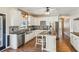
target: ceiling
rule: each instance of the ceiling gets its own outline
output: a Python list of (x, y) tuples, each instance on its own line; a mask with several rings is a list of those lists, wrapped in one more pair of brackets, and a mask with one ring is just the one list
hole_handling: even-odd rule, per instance
[[(49, 10), (50, 14), (48, 15), (70, 15), (74, 12), (79, 9), (78, 7), (49, 7)], [(46, 10), (46, 7), (19, 7), (19, 9), (23, 10), (30, 13), (30, 14), (35, 15), (47, 15), (45, 14)]]

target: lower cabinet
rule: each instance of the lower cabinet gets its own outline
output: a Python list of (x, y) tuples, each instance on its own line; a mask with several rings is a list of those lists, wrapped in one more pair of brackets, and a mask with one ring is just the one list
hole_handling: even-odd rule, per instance
[(32, 33), (26, 34), (25, 35), (25, 43), (26, 43), (32, 39), (38, 34), (44, 31), (45, 30), (36, 30), (32, 31)]
[(35, 33), (33, 31), (32, 33), (26, 34), (25, 35), (25, 43), (26, 43), (35, 37)]
[(10, 47), (14, 49), (17, 49), (17, 45), (18, 47), (17, 42), (17, 35), (15, 34), (10, 34)]
[(79, 50), (79, 37), (76, 37), (75, 40), (75, 48), (78, 52)]
[(25, 43), (29, 41), (29, 35), (26, 35), (25, 33)]
[(24, 34), (18, 34), (20, 35), (14, 34), (10, 34), (10, 47), (14, 49), (16, 49), (22, 45), (23, 45), (25, 40), (24, 39)]
[(79, 37), (73, 34), (70, 34), (70, 41), (73, 47), (78, 51), (79, 51)]
[(72, 34), (70, 34), (70, 41), (73, 47), (75, 47), (75, 36)]
[(46, 50), (50, 52), (56, 52), (56, 36), (47, 35), (46, 40)]

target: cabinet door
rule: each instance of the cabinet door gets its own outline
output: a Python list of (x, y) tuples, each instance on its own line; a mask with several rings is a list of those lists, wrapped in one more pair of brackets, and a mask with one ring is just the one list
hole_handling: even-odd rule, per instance
[(10, 41), (11, 48), (16, 49), (17, 49), (17, 35), (15, 34), (11, 34), (10, 37), (11, 38)]
[(28, 34), (25, 34), (25, 43), (27, 43), (28, 42), (30, 38)]
[(76, 42), (75, 44), (76, 39), (75, 35), (71, 34), (70, 37), (71, 35), (70, 40), (70, 41), (74, 48), (76, 46)]
[(79, 50), (79, 37), (76, 37), (75, 42), (75, 47), (78, 52)]
[(56, 37), (51, 36), (47, 36), (46, 39), (46, 50), (51, 52), (55, 52), (56, 50)]
[(70, 32), (70, 42), (73, 46), (73, 36)]
[(71, 42), (74, 48), (78, 51), (79, 51), (79, 37), (77, 37), (77, 36), (73, 34), (72, 37), (74, 39), (71, 39)]
[(26, 43), (30, 40), (34, 38), (34, 33), (28, 33), (30, 34), (25, 34), (25, 43)]

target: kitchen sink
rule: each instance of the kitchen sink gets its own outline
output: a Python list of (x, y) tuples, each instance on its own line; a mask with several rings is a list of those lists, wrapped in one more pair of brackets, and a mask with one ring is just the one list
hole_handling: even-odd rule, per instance
[(32, 31), (26, 31), (26, 34), (28, 34), (32, 33)]

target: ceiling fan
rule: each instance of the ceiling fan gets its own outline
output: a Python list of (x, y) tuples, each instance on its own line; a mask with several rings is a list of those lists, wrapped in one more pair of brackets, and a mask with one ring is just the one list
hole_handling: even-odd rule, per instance
[(46, 7), (46, 11), (45, 14), (48, 15), (51, 13), (48, 11), (50, 11), (49, 7)]
[(49, 15), (51, 11), (55, 10), (54, 9), (49, 7), (46, 7), (46, 11), (45, 14)]
[(50, 11), (49, 7), (46, 7), (46, 12), (49, 12)]

